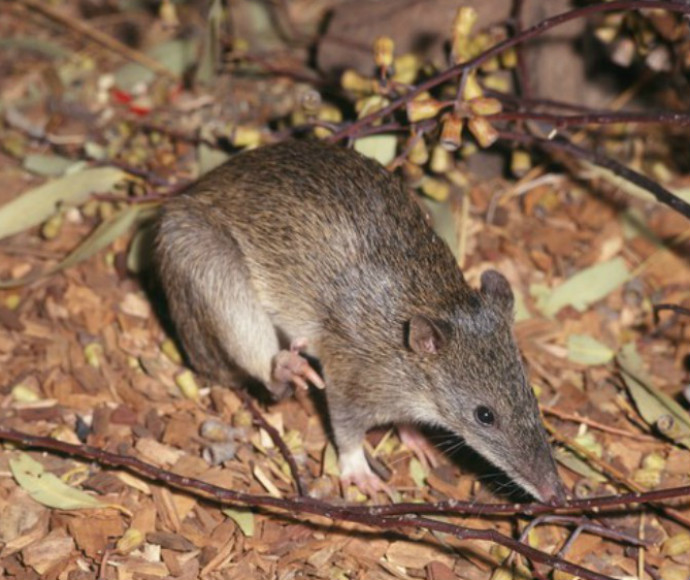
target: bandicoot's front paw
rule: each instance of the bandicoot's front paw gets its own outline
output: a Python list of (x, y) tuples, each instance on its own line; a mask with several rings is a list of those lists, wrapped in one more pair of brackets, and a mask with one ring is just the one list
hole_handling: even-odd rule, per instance
[(273, 380), (270, 389), (273, 393), (280, 392), (284, 392), (286, 385), (293, 383), (298, 387), (307, 390), (309, 382), (318, 388), (325, 389), (325, 383), (319, 374), (312, 368), (307, 360), (300, 354), (306, 347), (306, 340), (302, 339), (297, 339), (293, 341), (289, 350), (282, 350), (274, 357)]

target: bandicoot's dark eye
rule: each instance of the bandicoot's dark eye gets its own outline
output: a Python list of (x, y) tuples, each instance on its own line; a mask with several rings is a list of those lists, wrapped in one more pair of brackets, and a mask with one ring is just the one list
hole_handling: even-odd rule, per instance
[(476, 420), (483, 425), (489, 426), (494, 424), (495, 418), (493, 411), (487, 406), (479, 405), (475, 410), (474, 415)]

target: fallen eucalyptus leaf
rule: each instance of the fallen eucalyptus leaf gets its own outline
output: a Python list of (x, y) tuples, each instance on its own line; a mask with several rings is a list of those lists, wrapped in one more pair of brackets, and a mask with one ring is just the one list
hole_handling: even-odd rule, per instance
[(668, 437), (676, 443), (690, 449), (690, 416), (685, 409), (670, 397), (653, 386), (651, 379), (643, 368), (642, 360), (636, 350), (634, 343), (625, 344), (616, 358), (618, 362), (624, 382), (642, 418), (650, 425), (660, 430)]
[(416, 487), (420, 489), (424, 487), (427, 475), (421, 462), (415, 457), (413, 457), (410, 462), (409, 467), (409, 472), (411, 477), (414, 482)]
[(128, 174), (119, 169), (110, 167), (88, 169), (53, 180), (25, 192), (15, 199), (0, 207), (0, 239), (16, 234), (41, 223), (54, 214), (59, 205), (63, 204), (76, 205), (85, 202), (92, 193), (109, 191), (117, 183), (127, 178)]
[(325, 449), (322, 464), (322, 470), (324, 475), (340, 476), (340, 473), (338, 463), (337, 453), (334, 447), (331, 443), (328, 443)]
[(246, 509), (243, 510), (230, 508), (222, 509), (223, 514), (224, 514), (235, 522), (242, 532), (245, 537), (251, 537), (254, 535), (255, 525), (254, 515), (250, 510)]
[[(181, 76), (187, 68), (196, 62), (198, 41), (191, 38), (184, 38), (161, 43), (145, 53), (148, 56), (157, 61), (176, 75)], [(145, 84), (151, 82), (156, 76), (155, 72), (137, 63), (128, 63), (116, 71), (114, 76), (116, 85), (122, 90), (131, 91), (139, 84)]]
[(9, 462), (11, 471), (18, 484), (36, 501), (48, 507), (66, 510), (93, 508), (104, 508), (109, 506), (95, 497), (81, 490), (71, 487), (53, 474), (45, 471), (43, 465), (27, 454), (22, 453), (16, 458), (11, 458)]
[[(583, 169), (580, 173), (580, 177), (587, 179), (593, 179), (600, 178), (616, 188), (636, 198), (646, 201), (656, 201), (655, 196), (645, 189), (603, 167), (597, 166), (586, 160), (582, 160)], [(671, 193), (686, 202), (690, 204), (690, 187), (682, 187), (678, 188), (667, 188)]]
[(423, 198), (417, 198), (422, 200), (424, 206), (428, 211), (431, 217), (433, 229), (444, 241), (448, 246), (455, 257), (458, 258), (460, 250), (458, 220), (455, 219), (454, 212), (449, 202), (438, 202), (423, 196)]
[(383, 134), (379, 135), (372, 135), (355, 140), (354, 145), (354, 149), (365, 156), (375, 160), (385, 166), (395, 159), (397, 147), (397, 138), (392, 134)]
[(37, 175), (49, 177), (57, 177), (63, 175), (72, 167), (82, 162), (80, 162), (58, 155), (34, 154), (30, 154), (24, 157), (23, 164), (24, 169)]
[(569, 469), (586, 478), (593, 481), (602, 483), (607, 481), (606, 477), (587, 463), (587, 462), (572, 452), (568, 450), (560, 448), (556, 448), (554, 453), (557, 461)]
[(579, 272), (548, 293), (535, 286), (529, 290), (536, 299), (537, 307), (547, 316), (553, 316), (566, 306), (571, 306), (581, 313), (591, 304), (606, 297), (611, 292), (625, 283), (631, 276), (623, 258), (618, 257), (608, 261), (600, 263)]
[(0, 289), (12, 288), (29, 284), (43, 277), (49, 276), (87, 259), (109, 245), (137, 222), (149, 219), (155, 214), (158, 204), (153, 202), (148, 204), (138, 204), (130, 205), (101, 224), (71, 253), (56, 265), (44, 272), (37, 272), (20, 279), (0, 281)]
[(574, 362), (586, 365), (604, 365), (611, 361), (615, 356), (615, 352), (607, 346), (589, 335), (577, 334), (569, 335), (567, 341), (568, 359)]

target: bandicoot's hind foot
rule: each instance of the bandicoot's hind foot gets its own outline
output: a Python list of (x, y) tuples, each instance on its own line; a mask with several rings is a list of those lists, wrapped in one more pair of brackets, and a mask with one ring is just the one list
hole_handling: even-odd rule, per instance
[(374, 500), (379, 492), (383, 492), (393, 501), (395, 501), (395, 495), (392, 489), (377, 475), (372, 471), (365, 456), (363, 448), (360, 447), (349, 452), (341, 453), (339, 459), (340, 475), (340, 479), (343, 497), (348, 499), (348, 489), (351, 485), (355, 485), (359, 490), (370, 498)]
[(422, 433), (413, 426), (409, 425), (399, 425), (397, 429), (400, 440), (419, 460), (425, 468), (432, 469), (438, 466), (439, 462), (437, 457), (435, 448)]
[(309, 363), (300, 353), (306, 348), (306, 340), (302, 339), (297, 339), (292, 342), (289, 350), (282, 350), (274, 357), (273, 364), (273, 380), (270, 386), (271, 392), (278, 395), (282, 394), (289, 383), (293, 383), (298, 387), (307, 390), (309, 382), (318, 388), (325, 389), (325, 383), (319, 374), (311, 367)]

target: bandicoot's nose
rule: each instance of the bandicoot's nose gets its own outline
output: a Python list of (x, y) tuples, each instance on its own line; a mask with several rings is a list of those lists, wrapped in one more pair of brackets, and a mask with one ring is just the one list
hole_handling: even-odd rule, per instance
[(537, 486), (537, 489), (540, 494), (540, 501), (547, 503), (560, 503), (564, 502), (566, 498), (565, 489), (560, 479), (553, 482), (549, 481), (543, 482)]

